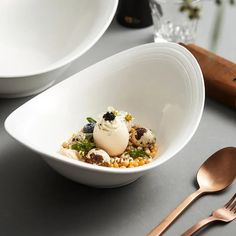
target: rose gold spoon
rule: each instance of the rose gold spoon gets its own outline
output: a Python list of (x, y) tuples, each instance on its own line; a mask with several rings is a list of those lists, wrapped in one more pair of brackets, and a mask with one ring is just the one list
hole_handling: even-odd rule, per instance
[(228, 187), (235, 180), (236, 176), (236, 148), (232, 147), (228, 147), (220, 150), (215, 153), (206, 160), (202, 165), (199, 170), (197, 174), (197, 180), (199, 187), (197, 191), (193, 193), (189, 196), (175, 209), (157, 226), (147, 235), (149, 236), (158, 236), (162, 234), (177, 218), (192, 202), (202, 195), (207, 193), (216, 192), (220, 191)]

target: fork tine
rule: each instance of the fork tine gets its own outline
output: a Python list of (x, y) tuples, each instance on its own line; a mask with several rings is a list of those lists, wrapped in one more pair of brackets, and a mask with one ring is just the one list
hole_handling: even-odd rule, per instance
[(236, 197), (236, 194), (234, 194), (234, 196), (230, 199), (228, 203), (225, 204), (225, 207), (228, 208), (234, 201)]
[(235, 208), (236, 204), (236, 199), (232, 204), (231, 202), (230, 209), (231, 210), (236, 210)]

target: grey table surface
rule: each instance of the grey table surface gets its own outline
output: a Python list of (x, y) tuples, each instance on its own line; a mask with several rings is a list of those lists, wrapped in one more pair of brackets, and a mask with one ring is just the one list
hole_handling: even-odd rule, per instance
[[(111, 236), (124, 236), (128, 235), (137, 236), (144, 236), (183, 199), (197, 188), (194, 181), (199, 166), (213, 153), (219, 149), (228, 146), (236, 146), (236, 111), (223, 106), (207, 99), (199, 128), (192, 139), (182, 151), (169, 161), (137, 181), (127, 186), (115, 189), (95, 189), (75, 183), (61, 176), (55, 172), (35, 153), (19, 144), (10, 137), (4, 129), (4, 120), (12, 111), (31, 98), (30, 97), (18, 99), (0, 99), (0, 236), (35, 236), (39, 235), (72, 236)], [(123, 28), (113, 21), (106, 33), (91, 50), (72, 64), (68, 71), (58, 78), (58, 82), (94, 63), (125, 49), (152, 41), (152, 27), (138, 30)], [(231, 188), (221, 193), (204, 196), (188, 209), (164, 235), (171, 236), (179, 235), (194, 223), (207, 216), (215, 209), (221, 206), (235, 193), (236, 185), (234, 184)], [(232, 29), (234, 25), (236, 7), (227, 10), (218, 52), (229, 59), (236, 61), (236, 33)], [(204, 6), (202, 19), (199, 27), (197, 43), (205, 47), (209, 47), (210, 30), (214, 17), (215, 8), (212, 4), (208, 3)], [(226, 225), (215, 225), (204, 230), (200, 234), (212, 236), (219, 235), (231, 236), (236, 235), (236, 221)]]

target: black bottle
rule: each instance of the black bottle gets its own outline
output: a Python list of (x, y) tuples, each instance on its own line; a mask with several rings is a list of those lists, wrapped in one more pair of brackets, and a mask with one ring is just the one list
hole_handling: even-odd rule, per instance
[(153, 24), (150, 7), (149, 4), (149, 0), (119, 0), (119, 3), (117, 11), (117, 21), (122, 25), (131, 28), (143, 28), (149, 26)]

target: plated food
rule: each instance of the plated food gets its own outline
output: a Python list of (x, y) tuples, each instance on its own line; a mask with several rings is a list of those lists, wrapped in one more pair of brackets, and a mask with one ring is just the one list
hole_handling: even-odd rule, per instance
[(78, 133), (73, 134), (71, 138), (62, 144), (60, 151), (60, 153), (70, 158), (76, 159), (84, 162), (101, 166), (119, 168), (129, 168), (141, 166), (151, 162), (157, 156), (157, 148), (156, 137), (150, 129), (143, 127), (134, 123), (134, 118), (130, 113), (116, 110), (112, 107), (108, 107), (107, 111), (96, 119), (89, 117), (87, 118), (87, 122)]
[[(167, 42), (165, 43), (152, 43), (143, 45), (121, 52), (93, 65), (65, 80), (24, 104), (10, 115), (5, 122), (5, 128), (12, 137), (33, 151), (42, 154), (40, 157), (59, 173), (76, 182), (90, 186), (106, 188), (123, 186), (132, 182), (156, 168), (160, 168), (165, 163), (174, 158), (186, 145), (190, 141), (198, 126), (201, 118), (204, 106), (204, 82), (201, 70), (195, 58), (184, 48), (177, 44)], [(95, 115), (104, 109), (97, 110), (100, 106), (108, 101), (112, 104), (119, 104), (119, 107), (135, 114), (135, 122), (152, 129), (157, 134), (158, 155), (152, 163), (135, 168), (129, 168), (123, 169), (97, 166), (63, 156), (59, 152), (61, 144), (71, 136), (73, 132), (77, 132), (84, 126), (86, 117)]]

